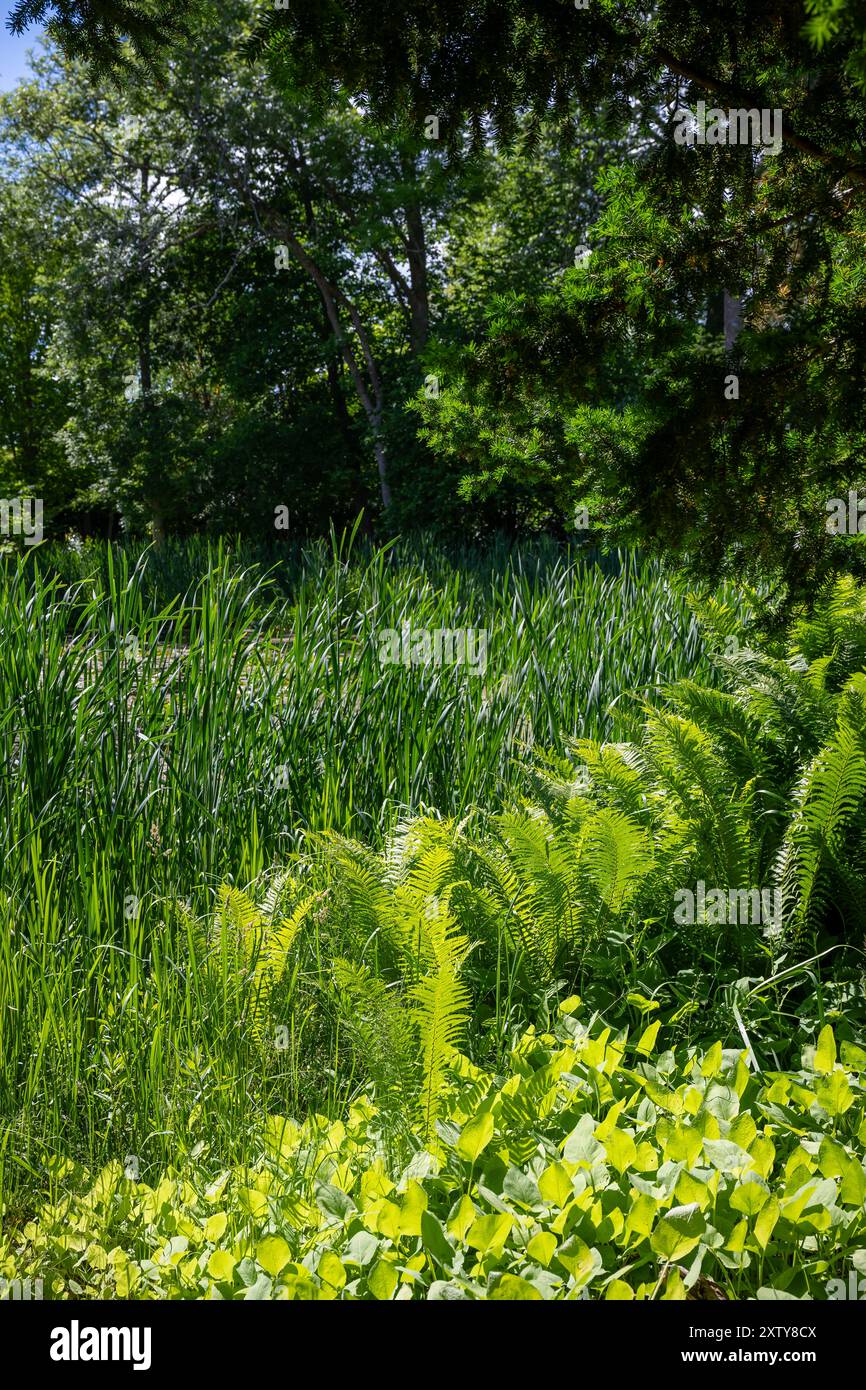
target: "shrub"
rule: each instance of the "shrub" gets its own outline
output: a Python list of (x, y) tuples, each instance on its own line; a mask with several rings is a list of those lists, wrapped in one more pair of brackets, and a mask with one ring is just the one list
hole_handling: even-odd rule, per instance
[(361, 1096), (340, 1121), (312, 1114), (302, 1125), (273, 1114), (261, 1134), (261, 1154), (253, 1165), (213, 1174), (202, 1151), (181, 1174), (170, 1169), (153, 1186), (125, 1177), (119, 1163), (109, 1164), (93, 1181), (68, 1163), (55, 1165), (53, 1200), (0, 1247), (0, 1272), (10, 1278), (41, 1277), (48, 1297), (355, 1299), (667, 1299), (740, 1297), (826, 1297), (829, 1281), (863, 1265), (865, 1233), (866, 1050), (843, 1043), (840, 1063), (832, 1030), (827, 1026), (798, 1071), (758, 1073), (748, 1052), (721, 1048), (654, 1052), (657, 1023), (633, 1040), (592, 1018), (579, 1022), (580, 1000), (563, 1002), (554, 1034), (526, 1033), (514, 1050), (506, 1080), (483, 1072), (452, 1051), (445, 1070), (435, 1131), (411, 1150), (395, 1150), (373, 1101)]

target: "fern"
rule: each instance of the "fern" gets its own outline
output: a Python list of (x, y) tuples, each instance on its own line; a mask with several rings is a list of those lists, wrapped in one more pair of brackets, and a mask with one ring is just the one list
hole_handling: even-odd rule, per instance
[(308, 895), (302, 899), (289, 915), (276, 922), (272, 918), (263, 914), (261, 934), (259, 938), (252, 971), (251, 988), (251, 1009), (253, 1033), (260, 1042), (263, 1036), (264, 1021), (269, 1011), (272, 992), (282, 981), (291, 949), (300, 930), (321, 895)]
[(795, 799), (792, 819), (780, 852), (778, 876), (783, 892), (783, 902), (796, 938), (826, 910), (826, 876), (821, 877), (821, 869), (834, 862), (839, 863), (844, 849), (844, 832), (861, 813), (866, 795), (866, 760), (860, 735), (847, 724), (841, 724), (833, 740), (818, 753), (802, 776)]
[(431, 919), (429, 933), (432, 956), (431, 969), (411, 986), (412, 1014), (420, 1045), (422, 1064), (422, 1078), (418, 1109), (422, 1132), (426, 1142), (432, 1142), (443, 1096), (447, 1066), (465, 1033), (470, 1013), (470, 992), (459, 976), (470, 949), (468, 941), (455, 927), (446, 911)]
[[(842, 593), (818, 626), (804, 626), (787, 654), (740, 651), (719, 661), (729, 688), (718, 690), (684, 679), (665, 691), (662, 703), (644, 707), (634, 743), (603, 744), (582, 738), (569, 745), (567, 754), (535, 751), (526, 771), (533, 798), (491, 817), (475, 814), (459, 822), (427, 813), (402, 820), (380, 856), (350, 841), (328, 838), (324, 865), (330, 927), (355, 954), (353, 983), (341, 986), (360, 1063), (394, 1092), (375, 1050), (402, 1056), (404, 1020), (415, 1046), (412, 1092), (429, 1143), (442, 1110), (452, 1050), (465, 1025), (469, 1005), (495, 1001), (499, 1043), (515, 994), (555, 997), (564, 980), (583, 990), (587, 977), (616, 992), (641, 950), (649, 950), (638, 990), (653, 994), (683, 971), (682, 983), (670, 986), (685, 1011), (698, 1008), (698, 977), (712, 981), (735, 946), (741, 975), (768, 948), (752, 921), (736, 935), (710, 922), (683, 931), (673, 912), (678, 892), (698, 881), (726, 891), (781, 888), (787, 944), (799, 949), (806, 933), (840, 919), (847, 927), (866, 925), (858, 872), (866, 840), (866, 672), (849, 672), (840, 684), (838, 654), (852, 595)], [(242, 932), (251, 928), (242, 905), (228, 898)], [(501, 1011), (501, 980), (506, 979), (507, 1001)]]
[(208, 955), (209, 976), (219, 987), (223, 1009), (234, 1008), (238, 1016), (250, 1017), (252, 1036), (261, 1043), (272, 993), (283, 977), (290, 950), (303, 923), (321, 894), (304, 894), (288, 916), (276, 920), (277, 903), (288, 882), (295, 895), (302, 894), (299, 885), (285, 875), (271, 883), (262, 908), (237, 887), (225, 884), (218, 891), (213, 946)]
[(598, 891), (600, 900), (612, 915), (619, 916), (632, 902), (641, 883), (654, 870), (654, 856), (648, 832), (623, 813), (612, 809), (602, 809), (586, 820), (581, 843), (580, 862), (587, 870)]
[(414, 1098), (418, 1051), (416, 1033), (400, 986), (374, 974), (366, 964), (337, 957), (333, 963), (333, 984), (339, 1012), (352, 1043), (356, 1062), (371, 1079), (376, 1087), (378, 1106), (392, 1117), (408, 1111)]

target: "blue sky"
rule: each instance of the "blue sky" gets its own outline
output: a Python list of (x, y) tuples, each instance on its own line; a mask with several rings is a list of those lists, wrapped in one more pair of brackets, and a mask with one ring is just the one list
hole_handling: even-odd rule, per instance
[(22, 37), (13, 37), (6, 28), (6, 24), (11, 6), (7, 3), (0, 5), (0, 77), (0, 91), (10, 90), (27, 72), (26, 53), (29, 48), (36, 48), (40, 32), (36, 27), (28, 29)]

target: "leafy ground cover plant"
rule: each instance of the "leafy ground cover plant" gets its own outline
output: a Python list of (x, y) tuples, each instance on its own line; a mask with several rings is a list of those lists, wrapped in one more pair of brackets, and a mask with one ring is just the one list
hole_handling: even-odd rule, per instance
[(561, 1004), (554, 1033), (526, 1032), (513, 1051), (507, 1076), (488, 1074), (451, 1049), (441, 1076), (441, 1108), (433, 1131), (415, 1133), (414, 1144), (395, 1144), (373, 1099), (360, 1095), (341, 1120), (313, 1114), (300, 1124), (277, 1114), (267, 1117), (254, 1163), (214, 1173), (204, 1146), (181, 1171), (167, 1170), (153, 1186), (136, 1180), (114, 1162), (93, 1178), (64, 1161), (53, 1166), (54, 1193), (33, 1221), (4, 1238), (0, 1267), (6, 1278), (41, 1278), (47, 1297), (354, 1299), (551, 1299), (822, 1298), (866, 1260), (866, 1105), (862, 1083), (866, 1052), (850, 1043), (838, 1044), (828, 1025), (793, 1072), (759, 1072), (745, 1049), (658, 1050), (658, 1023), (633, 1036), (605, 1026), (573, 997)]

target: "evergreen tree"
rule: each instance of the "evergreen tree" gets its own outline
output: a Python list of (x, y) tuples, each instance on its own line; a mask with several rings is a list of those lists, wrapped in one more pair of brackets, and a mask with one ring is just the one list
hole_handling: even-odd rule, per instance
[(429, 442), (460, 461), (469, 493), (494, 493), (509, 477), (554, 488), (564, 516), (580, 505), (609, 534), (688, 557), (699, 570), (778, 576), (784, 592), (809, 590), (834, 569), (860, 566), (860, 543), (827, 532), (828, 507), (864, 482), (864, 223), (866, 103), (859, 10), (822, 3), (725, 0), (706, 11), (671, 1), (572, 5), (553, 0), (410, 3), (388, 11), (362, 0), (316, 7), (291, 0), (268, 21), (267, 40), (276, 66), (306, 78), (320, 101), (344, 87), (362, 99), (373, 118), (403, 126), (437, 115), (458, 159), (464, 121), (481, 141), (487, 120), (509, 140), (554, 112), (574, 139), (573, 106), (597, 129), (632, 137), (638, 157), (612, 162), (597, 184), (604, 205), (577, 263), (541, 293), (491, 301), (483, 338), (442, 365), (448, 387), (424, 407)]

